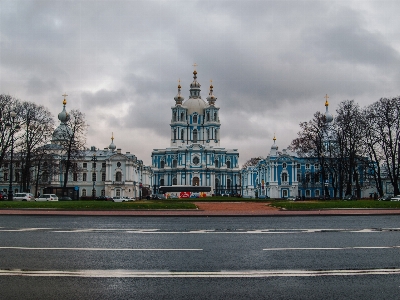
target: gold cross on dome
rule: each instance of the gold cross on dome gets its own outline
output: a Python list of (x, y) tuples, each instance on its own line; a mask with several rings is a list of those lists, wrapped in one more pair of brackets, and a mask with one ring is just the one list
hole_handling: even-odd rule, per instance
[(194, 69), (195, 71), (197, 66), (198, 66), (195, 62), (192, 66), (194, 67)]
[(326, 100), (327, 102), (329, 97), (326, 93), (326, 96), (324, 97)]
[(64, 97), (64, 99), (68, 96), (65, 92), (62, 96)]

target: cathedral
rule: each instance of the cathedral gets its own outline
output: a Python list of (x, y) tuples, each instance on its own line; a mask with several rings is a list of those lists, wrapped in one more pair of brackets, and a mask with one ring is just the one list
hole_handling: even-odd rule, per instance
[(178, 92), (174, 99), (176, 104), (171, 108), (170, 141), (170, 147), (162, 149), (154, 149), (152, 153), (153, 187), (154, 193), (158, 193), (161, 186), (172, 186), (176, 185), (210, 187), (210, 194), (234, 194), (239, 192), (240, 188), (239, 167), (238, 162), (239, 154), (237, 149), (228, 149), (220, 147), (220, 128), (219, 109), (216, 105), (216, 98), (213, 91), (213, 84), (210, 85), (208, 97), (204, 100), (200, 95), (201, 86), (197, 79), (197, 71), (194, 69), (192, 82), (189, 91), (189, 97), (186, 101), (181, 93), (181, 84), (178, 85)]

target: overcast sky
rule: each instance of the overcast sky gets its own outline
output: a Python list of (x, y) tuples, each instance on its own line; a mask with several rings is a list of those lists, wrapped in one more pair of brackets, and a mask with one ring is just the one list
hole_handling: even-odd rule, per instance
[(297, 135), (300, 122), (310, 120), (316, 111), (324, 111), (325, 94), (329, 94), (330, 110), (333, 114), (341, 101), (354, 99), (361, 106), (365, 106), (381, 98), (398, 96), (400, 85), (400, 1), (300, 1), (266, 1), (218, 1), (146, 1), (124, 0), (119, 1), (1, 0), (0, 5), (0, 93), (9, 94), (24, 101), (30, 101), (45, 105), (56, 117), (62, 109), (63, 94), (67, 92), (67, 110), (78, 109), (85, 113), (89, 128), (86, 145), (107, 148), (113, 131), (116, 146), (134, 154), (146, 164), (151, 164), (151, 150), (169, 147), (171, 112), (180, 78), (183, 96), (188, 99), (194, 63), (197, 63), (198, 80), (202, 86), (202, 98), (206, 99), (211, 78), (220, 109), (221, 131), (221, 147), (239, 149), (241, 165), (252, 156), (268, 156), (275, 132), (279, 149), (286, 148)]

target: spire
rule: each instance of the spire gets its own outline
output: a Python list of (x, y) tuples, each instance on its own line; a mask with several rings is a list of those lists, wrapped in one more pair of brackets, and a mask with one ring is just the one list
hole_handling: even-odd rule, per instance
[(333, 121), (333, 117), (330, 113), (328, 109), (329, 105), (328, 99), (329, 97), (326, 93), (326, 96), (324, 98), (326, 99), (325, 104), (326, 110), (325, 114), (326, 122), (329, 123)]
[(176, 102), (176, 106), (181, 105), (182, 105), (184, 99), (185, 98), (181, 96), (181, 91), (180, 78), (178, 81), (178, 94), (174, 97), (176, 98), (174, 98)]
[(278, 146), (276, 144), (276, 137), (274, 132), (273, 143), (272, 147), (271, 145), (271, 150), (278, 150)]
[(112, 141), (110, 145), (109, 144), (109, 148), (112, 152), (116, 149), (116, 145), (112, 142), (114, 141), (113, 133), (112, 131), (112, 135), (111, 139)]
[(62, 95), (64, 98), (63, 103), (63, 110), (58, 115), (58, 119), (59, 119), (61, 123), (65, 123), (69, 120), (70, 116), (69, 115), (66, 111), (66, 105), (67, 103), (66, 98), (68, 95), (67, 96), (65, 92), (64, 95)]
[(213, 89), (212, 80), (210, 80), (210, 86), (209, 97), (208, 95), (207, 100), (209, 104), (210, 105), (214, 105), (216, 101), (217, 98), (213, 95)]
[(197, 73), (196, 69), (197, 65), (196, 63), (192, 66), (194, 66), (193, 77), (193, 81), (190, 85), (190, 98), (201, 98), (200, 93), (200, 86), (201, 86), (197, 81)]

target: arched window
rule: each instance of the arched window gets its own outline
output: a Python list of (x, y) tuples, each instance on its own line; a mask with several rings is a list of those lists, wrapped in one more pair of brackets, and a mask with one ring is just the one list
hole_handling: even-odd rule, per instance
[(174, 177), (172, 183), (173, 185), (177, 185), (177, 179), (178, 178)]
[(197, 115), (194, 115), (193, 118), (193, 123), (196, 124), (198, 123), (198, 119)]
[(232, 162), (228, 161), (226, 163), (227, 168), (231, 168), (231, 163)]
[(282, 182), (287, 182), (288, 180), (288, 178), (287, 173), (282, 173)]
[(297, 181), (300, 182), (301, 180), (301, 174), (299, 173), (297, 173)]
[(173, 121), (176, 121), (176, 112), (174, 110), (173, 115)]
[(219, 162), (217, 158), (215, 161), (215, 167), (218, 168), (219, 166)]
[(228, 178), (227, 181), (227, 189), (230, 189), (231, 187), (231, 179)]
[(184, 119), (184, 112), (181, 112), (181, 121), (185, 120)]
[(192, 184), (193, 182), (193, 186), (199, 186), (199, 178), (198, 177), (194, 177), (193, 180)]
[(209, 141), (210, 137), (210, 133), (208, 128), (207, 130), (207, 138)]
[(164, 179), (160, 179), (160, 186), (164, 186)]
[(86, 196), (86, 189), (82, 189), (82, 196)]
[(87, 173), (83, 173), (83, 177), (82, 181), (87, 181)]
[(116, 181), (122, 181), (122, 173), (120, 172), (116, 172)]
[(160, 163), (160, 168), (164, 168), (165, 164), (166, 163), (162, 160)]
[(208, 111), (206, 115), (206, 120), (209, 121), (210, 119), (210, 114)]
[(285, 170), (287, 168), (287, 164), (285, 163), (283, 163), (282, 166)]
[(193, 130), (193, 143), (197, 143), (197, 130), (195, 130), (197, 129)]
[(173, 133), (174, 137), (173, 139), (176, 140), (176, 134), (177, 132), (175, 128)]
[(217, 113), (215, 111), (214, 116), (214, 121), (217, 121)]
[(215, 130), (215, 140), (219, 139), (218, 138), (218, 132), (216, 128)]
[(173, 161), (173, 168), (176, 168), (177, 166), (177, 161), (175, 158)]
[(184, 139), (184, 129), (182, 129), (181, 132), (181, 138), (183, 142)]

